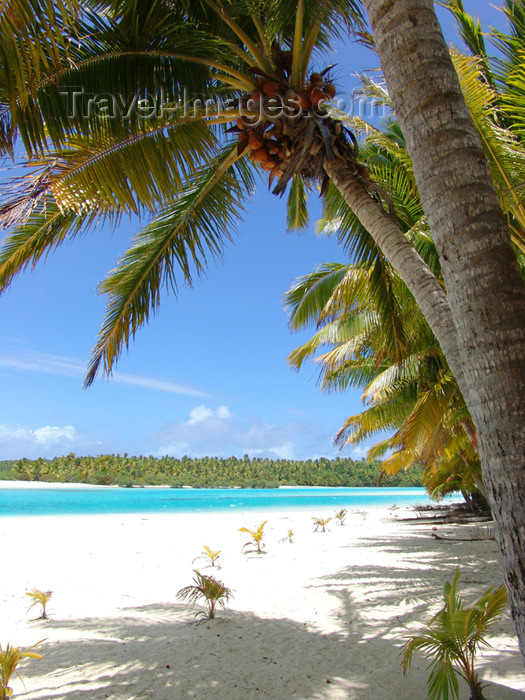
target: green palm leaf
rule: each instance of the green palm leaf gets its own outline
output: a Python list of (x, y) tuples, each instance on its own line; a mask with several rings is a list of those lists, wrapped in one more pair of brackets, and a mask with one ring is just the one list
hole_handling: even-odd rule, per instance
[(489, 645), (485, 637), (487, 632), (501, 614), (507, 603), (507, 595), (504, 587), (490, 588), (475, 601), (471, 607), (466, 607), (457, 589), (460, 572), (458, 567), (451, 583), (447, 582), (444, 587), (444, 606), (418, 634), (410, 637), (404, 645), (402, 665), (405, 673), (409, 672), (414, 651), (421, 651), (426, 658), (430, 659), (427, 687), (430, 700), (446, 700), (459, 698), (459, 686), (457, 674), (469, 684), (471, 697), (482, 698), (482, 686), (477, 677), (474, 664), (476, 652), (481, 645)]
[(309, 222), (309, 218), (307, 204), (307, 196), (306, 185), (304, 181), (297, 173), (292, 179), (287, 202), (287, 222), (288, 230), (294, 230), (299, 231), (307, 228)]
[[(327, 306), (333, 299), (336, 290), (340, 290), (342, 282), (347, 276), (358, 275), (363, 276), (363, 272), (359, 272), (357, 268), (338, 263), (327, 263), (317, 267), (315, 271), (294, 281), (293, 285), (285, 294), (283, 300), (284, 307), (288, 314), (290, 327), (294, 330), (298, 330), (313, 322), (317, 322), (322, 313), (326, 317), (325, 311)], [(346, 296), (346, 306), (350, 308), (352, 304), (350, 299)]]
[(522, 145), (511, 131), (498, 125), (493, 117), (494, 105), (497, 101), (497, 93), (481, 79), (481, 71), (479, 60), (453, 53), (454, 64), (459, 77), (463, 92), (472, 117), (480, 135), (490, 168), (493, 181), (499, 192), (503, 210), (514, 220), (513, 241), (525, 252), (525, 205), (522, 185), (525, 180), (525, 154)]
[(12, 152), (12, 146), (17, 127), (12, 118), (19, 106), (23, 111), (35, 95), (36, 88), (43, 72), (56, 69), (69, 46), (69, 39), (74, 30), (79, 4), (76, 0), (48, 0), (44, 3), (31, 0), (1, 0), (0, 5), (0, 55), (2, 64), (0, 86), (0, 150)]
[[(103, 216), (98, 211), (83, 212), (79, 215), (72, 211), (62, 212), (53, 198), (48, 194), (43, 200), (39, 209), (31, 213), (25, 222), (6, 236), (0, 249), (0, 289), (3, 291), (8, 288), (16, 275), (30, 265), (35, 265), (40, 258), (66, 240), (72, 238), (81, 232), (85, 232)], [(15, 210), (12, 216), (16, 216)], [(24, 215), (26, 214), (24, 205)], [(113, 220), (117, 220), (116, 215)]]
[(176, 292), (179, 284), (177, 269), (186, 283), (191, 284), (194, 274), (200, 275), (206, 268), (208, 257), (219, 258), (230, 237), (242, 210), (242, 201), (253, 184), (250, 172), (240, 164), (234, 174), (231, 167), (237, 159), (236, 148), (229, 147), (215, 161), (187, 181), (182, 194), (136, 236), (132, 246), (124, 255), (117, 266), (100, 286), (101, 291), (109, 296), (106, 315), (95, 347), (92, 352), (85, 381), (87, 387), (93, 382), (102, 362), (108, 374), (124, 347), (159, 305), (161, 288), (164, 284)]

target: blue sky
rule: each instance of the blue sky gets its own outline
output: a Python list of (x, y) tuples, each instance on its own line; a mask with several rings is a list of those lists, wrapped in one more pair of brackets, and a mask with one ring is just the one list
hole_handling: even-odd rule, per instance
[[(331, 440), (347, 415), (360, 411), (359, 391), (326, 395), (318, 390), (314, 365), (297, 373), (286, 365), (286, 355), (308, 335), (290, 334), (281, 298), (294, 279), (311, 271), (318, 263), (346, 260), (335, 240), (315, 236), (313, 224), (304, 235), (286, 233), (285, 203), (269, 194), (262, 183), (249, 204), (234, 241), (221, 263), (211, 263), (207, 276), (196, 281), (193, 289), (181, 288), (178, 299), (164, 294), (157, 316), (136, 337), (110, 380), (99, 379), (89, 390), (82, 389), (83, 373), (104, 313), (104, 299), (96, 295), (96, 286), (126, 248), (137, 222), (123, 223), (115, 233), (102, 229), (77, 238), (19, 277), (0, 299), (0, 391), (0, 459), (47, 457), (73, 452), (80, 455), (110, 453), (184, 456), (243, 455), (306, 459), (327, 456), (363, 457), (366, 445), (346, 448), (341, 454)], [(361, 46), (340, 46), (334, 56), (339, 91), (349, 91), (354, 83), (352, 72), (375, 67), (375, 60)], [(480, 15), (485, 22), (502, 26), (501, 15), (488, 0), (465, 0), (466, 9)], [(458, 42), (447, 17), (440, 11), (448, 40)], [(311, 208), (313, 222), (320, 206), (314, 197)]]

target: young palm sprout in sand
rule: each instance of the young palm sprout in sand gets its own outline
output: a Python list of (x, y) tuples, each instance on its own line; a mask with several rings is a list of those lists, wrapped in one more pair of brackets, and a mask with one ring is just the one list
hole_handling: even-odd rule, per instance
[(194, 584), (181, 589), (177, 594), (177, 599), (186, 600), (193, 605), (201, 601), (208, 607), (207, 612), (201, 611), (197, 612), (196, 615), (203, 615), (208, 619), (214, 619), (217, 604), (224, 607), (226, 601), (232, 597), (232, 590), (224, 586), (223, 582), (216, 579), (214, 577), (203, 574), (197, 570), (194, 570), (195, 575), (194, 580)]
[(330, 522), (332, 518), (324, 518), (326, 519), (315, 517), (311, 517), (314, 522), (314, 528), (317, 533), (321, 527), (321, 532), (326, 532), (326, 525)]
[(470, 700), (484, 700), (483, 687), (479, 681), (474, 666), (475, 655), (479, 646), (490, 646), (485, 638), (486, 632), (497, 620), (507, 603), (507, 594), (503, 585), (495, 589), (491, 587), (468, 609), (456, 590), (460, 572), (457, 568), (452, 583), (446, 582), (444, 588), (444, 606), (417, 635), (410, 637), (403, 648), (404, 653), (402, 661), (404, 674), (409, 671), (413, 652), (419, 649), (431, 661), (428, 667), (429, 673), (427, 684), (429, 700), (446, 700), (459, 697), (458, 675), (468, 683), (470, 690)]
[(36, 619), (48, 619), (47, 611), (46, 607), (49, 600), (52, 595), (52, 591), (41, 591), (38, 589), (34, 588), (26, 592), (26, 596), (28, 596), (32, 601), (29, 607), (29, 610), (36, 605), (40, 604), (42, 607), (41, 615)]
[(206, 559), (209, 563), (210, 566), (220, 568), (218, 561), (221, 551), (221, 550), (214, 551), (205, 545), (203, 545), (203, 552), (197, 557), (192, 561), (194, 562), (200, 559)]
[(25, 650), (21, 650), (20, 648), (12, 646), (8, 643), (5, 649), (0, 645), (0, 700), (10, 700), (13, 692), (9, 685), (10, 678), (15, 674), (20, 678), (19, 674), (16, 670), (20, 662), (24, 657), (42, 659), (41, 655), (32, 651), (40, 642)]
[(343, 508), (342, 507), (335, 515), (336, 519), (338, 519), (340, 525), (342, 526), (346, 517), (347, 513), (347, 509)]
[(260, 524), (256, 530), (251, 530), (247, 528), (243, 527), (239, 529), (239, 531), (247, 533), (251, 536), (252, 540), (247, 542), (243, 545), (243, 549), (250, 545), (254, 544), (256, 547), (255, 551), (259, 554), (265, 553), (263, 551), (264, 543), (263, 545), (262, 540), (264, 527), (268, 521), (265, 521)]

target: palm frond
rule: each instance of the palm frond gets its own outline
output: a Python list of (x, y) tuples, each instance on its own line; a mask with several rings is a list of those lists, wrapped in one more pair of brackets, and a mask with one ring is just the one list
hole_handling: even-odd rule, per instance
[(463, 0), (445, 0), (439, 3), (447, 8), (452, 14), (456, 21), (456, 25), (463, 41), (473, 56), (477, 56), (482, 61), (484, 78), (489, 82), (493, 83), (493, 77), (489, 62), (489, 58), (485, 41), (485, 37), (480, 20), (465, 11), (463, 3)]
[(494, 115), (498, 98), (495, 90), (480, 79), (481, 75), (479, 60), (452, 53), (452, 57), (469, 110), (480, 135), (491, 172), (492, 179), (499, 193), (503, 210), (514, 219), (514, 225), (520, 227), (520, 236), (513, 235), (513, 240), (521, 249), (525, 251), (525, 197), (522, 186), (525, 181), (525, 155), (522, 145), (511, 131), (500, 126), (496, 123)]
[(238, 158), (235, 147), (229, 147), (212, 163), (186, 181), (182, 194), (136, 236), (132, 246), (124, 255), (117, 266), (100, 286), (101, 291), (109, 296), (106, 315), (95, 347), (92, 352), (85, 381), (87, 387), (93, 382), (102, 362), (106, 373), (110, 373), (115, 362), (124, 347), (159, 305), (161, 287), (165, 284), (176, 293), (178, 286), (177, 268), (186, 284), (191, 284), (194, 274), (200, 275), (205, 269), (209, 258), (220, 258), (225, 245), (231, 238), (236, 222), (242, 211), (241, 203), (252, 185), (251, 174), (240, 163), (234, 175), (231, 168)]
[(2, 75), (1, 100), (5, 106), (2, 111), (0, 131), (0, 150), (12, 153), (13, 140), (16, 133), (16, 125), (13, 118), (18, 106), (24, 110), (34, 97), (38, 83), (43, 72), (56, 69), (60, 64), (63, 56), (67, 54), (79, 10), (78, 0), (50, 0), (41, 4), (30, 0), (3, 0), (0, 4), (0, 41), (2, 60)]
[(98, 212), (85, 212), (79, 215), (72, 211), (61, 212), (52, 196), (47, 195), (38, 211), (32, 212), (24, 223), (6, 236), (0, 248), (0, 287), (2, 291), (6, 290), (17, 275), (30, 265), (35, 265), (41, 257), (45, 255), (67, 239), (71, 239), (82, 231), (86, 232), (98, 219)]
[[(283, 305), (289, 316), (289, 325), (292, 330), (300, 330), (312, 322), (318, 324), (318, 320), (343, 280), (350, 272), (348, 265), (337, 263), (326, 263), (317, 267), (313, 272), (294, 281), (291, 287), (283, 297)], [(347, 303), (348, 308), (351, 303)]]
[(298, 231), (306, 229), (309, 223), (309, 217), (307, 203), (307, 195), (305, 181), (296, 173), (292, 178), (287, 203), (287, 224), (288, 230), (294, 230)]

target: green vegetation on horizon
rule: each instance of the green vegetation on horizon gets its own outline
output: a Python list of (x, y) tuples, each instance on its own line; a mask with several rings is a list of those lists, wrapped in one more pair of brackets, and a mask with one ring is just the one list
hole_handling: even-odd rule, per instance
[[(379, 462), (354, 461), (348, 458), (305, 460), (294, 460), (238, 457), (220, 458), (216, 457), (192, 458), (185, 456), (181, 458), (119, 455), (79, 456), (72, 453), (51, 459), (23, 459), (0, 462), (0, 480), (21, 480), (55, 482), (68, 482), (107, 485), (169, 485), (174, 487), (186, 485), (197, 487), (277, 487), (283, 485), (318, 486), (375, 487), (380, 473)], [(383, 480), (381, 486), (402, 487), (421, 486), (422, 467), (395, 475)]]

